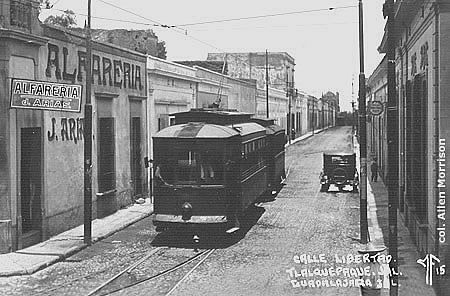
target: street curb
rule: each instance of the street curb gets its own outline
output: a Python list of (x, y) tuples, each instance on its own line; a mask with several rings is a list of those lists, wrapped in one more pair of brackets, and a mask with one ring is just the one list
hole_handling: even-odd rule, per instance
[(307, 133), (302, 135), (297, 138), (293, 140), (292, 139), (290, 144), (288, 143), (285, 144), (285, 148), (286, 148), (303, 140), (305, 140), (311, 137), (324, 131), (329, 129), (331, 127), (328, 127), (323, 129), (317, 130), (315, 130), (314, 133), (310, 132)]
[[(61, 255), (55, 255), (54, 258), (36, 264), (28, 268), (24, 268), (20, 270), (5, 272), (0, 271), (0, 277), (6, 277), (17, 276), (30, 275), (40, 270), (44, 269), (73, 255), (90, 246), (83, 243), (82, 245), (70, 248)], [(117, 228), (113, 230), (101, 235), (97, 237), (92, 238), (92, 245), (118, 232), (143, 219), (148, 217), (153, 214), (153, 207), (149, 212), (143, 213)]]

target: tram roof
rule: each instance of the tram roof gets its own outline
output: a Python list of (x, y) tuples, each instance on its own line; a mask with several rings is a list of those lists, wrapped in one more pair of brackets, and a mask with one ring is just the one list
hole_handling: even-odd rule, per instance
[(254, 122), (249, 122), (225, 126), (200, 122), (188, 122), (190, 123), (179, 124), (168, 127), (158, 132), (153, 138), (228, 138), (239, 135), (244, 136), (260, 132), (265, 132), (266, 128)]
[(266, 127), (267, 126), (274, 125), (275, 123), (275, 119), (273, 118), (267, 118), (253, 117), (255, 118), (251, 118), (251, 121), (262, 125)]
[(203, 122), (221, 125), (227, 125), (241, 123), (245, 122), (249, 122), (253, 115), (252, 113), (240, 112), (235, 109), (226, 109), (204, 108), (199, 108), (195, 109), (191, 109), (190, 111), (175, 113), (170, 115), (175, 116), (175, 124), (181, 124), (189, 122)]
[(251, 122), (255, 122), (265, 127), (267, 131), (268, 134), (274, 134), (283, 131), (284, 133), (284, 129), (276, 124), (274, 118), (251, 118)]
[(267, 125), (266, 130), (267, 130), (269, 134), (270, 134), (274, 133), (273, 134), (277, 133), (282, 132), (284, 133), (284, 129), (281, 127), (275, 124), (272, 125), (268, 126)]
[(230, 127), (226, 126), (212, 124), (208, 124), (203, 122), (188, 122), (190, 123), (179, 124), (168, 127), (162, 130), (155, 134), (154, 138), (228, 138), (239, 135), (238, 131)]
[(265, 128), (259, 124), (252, 122), (245, 122), (247, 123), (234, 124), (229, 127), (231, 127), (236, 130), (238, 130), (241, 136), (245, 136), (251, 134), (259, 132), (264, 132), (265, 134), (266, 129), (267, 128)]

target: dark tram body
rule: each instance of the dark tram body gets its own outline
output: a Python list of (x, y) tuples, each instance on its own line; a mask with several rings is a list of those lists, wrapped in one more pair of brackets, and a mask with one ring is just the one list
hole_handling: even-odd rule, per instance
[(211, 224), (224, 223), (228, 229), (239, 229), (239, 219), (246, 208), (255, 202), (257, 198), (267, 191), (277, 190), (284, 176), (284, 149), (285, 139), (284, 130), (277, 126), (270, 120), (251, 119), (252, 114), (227, 110), (193, 109), (189, 111), (175, 114), (175, 125), (166, 128), (157, 133), (153, 138), (154, 162), (154, 223), (160, 230), (186, 224)]

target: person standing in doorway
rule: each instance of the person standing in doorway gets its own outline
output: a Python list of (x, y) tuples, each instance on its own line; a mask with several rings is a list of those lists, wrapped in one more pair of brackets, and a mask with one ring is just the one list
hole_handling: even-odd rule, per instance
[(377, 158), (374, 158), (374, 159), (371, 165), (371, 181), (373, 182), (377, 182), (378, 173), (378, 169)]

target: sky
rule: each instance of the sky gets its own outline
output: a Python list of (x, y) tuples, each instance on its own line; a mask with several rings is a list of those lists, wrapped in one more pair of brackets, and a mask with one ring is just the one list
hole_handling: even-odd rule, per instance
[[(91, 8), (92, 14), (91, 27), (95, 29), (152, 29), (161, 41), (166, 41), (167, 60), (205, 60), (209, 52), (265, 52), (288, 52), (295, 60), (295, 87), (310, 94), (318, 96), (327, 91), (340, 92), (341, 110), (351, 110), (351, 100), (357, 101), (359, 66), (358, 7), (358, 0), (271, 0), (230, 0), (224, 1), (202, 0), (165, 0), (161, 1), (143, 0), (92, 0)], [(382, 5), (385, 0), (363, 0), (365, 74), (368, 78), (383, 58), (377, 51), (383, 35), (385, 23), (382, 14)], [(60, 15), (62, 10), (70, 9), (75, 12), (78, 26), (83, 26), (86, 19), (88, 1), (60, 0), (50, 0), (53, 9), (43, 9), (41, 13), (42, 21), (49, 15)], [(283, 14), (285, 15), (225, 22), (191, 25), (193, 23), (268, 15)], [(154, 24), (177, 26), (174, 28), (165, 28)], [(104, 20), (95, 17), (114, 19)], [(329, 10), (330, 6), (336, 9)]]

